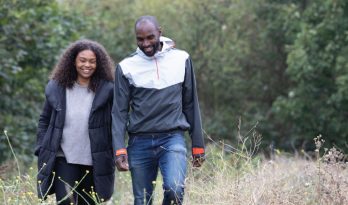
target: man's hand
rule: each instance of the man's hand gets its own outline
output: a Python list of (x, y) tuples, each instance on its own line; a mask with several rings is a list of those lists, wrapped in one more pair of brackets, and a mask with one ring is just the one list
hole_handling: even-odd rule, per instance
[(115, 163), (118, 170), (119, 171), (128, 171), (129, 169), (128, 160), (128, 156), (124, 154), (118, 156), (116, 156)]
[(193, 157), (192, 164), (193, 167), (201, 167), (204, 161), (205, 161), (205, 157), (204, 154), (196, 154), (191, 157)]

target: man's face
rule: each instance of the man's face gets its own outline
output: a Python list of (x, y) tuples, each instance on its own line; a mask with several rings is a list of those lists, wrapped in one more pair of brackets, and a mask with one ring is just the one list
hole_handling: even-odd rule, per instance
[(154, 56), (155, 52), (156, 53), (160, 46), (160, 40), (159, 40), (161, 33), (160, 29), (150, 22), (142, 22), (137, 25), (135, 30), (137, 43), (138, 47), (144, 52), (144, 54), (150, 57)]

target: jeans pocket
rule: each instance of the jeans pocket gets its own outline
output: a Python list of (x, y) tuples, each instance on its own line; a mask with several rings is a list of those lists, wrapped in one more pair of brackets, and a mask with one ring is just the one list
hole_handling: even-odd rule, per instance
[(168, 152), (174, 152), (174, 153), (186, 155), (187, 151), (186, 145), (184, 139), (180, 137), (175, 138), (171, 139), (171, 141), (165, 145), (160, 147)]
[(176, 145), (172, 145), (169, 147), (165, 148), (167, 151), (172, 152), (179, 153), (185, 155), (186, 155), (187, 150), (185, 146), (181, 144), (174, 144)]

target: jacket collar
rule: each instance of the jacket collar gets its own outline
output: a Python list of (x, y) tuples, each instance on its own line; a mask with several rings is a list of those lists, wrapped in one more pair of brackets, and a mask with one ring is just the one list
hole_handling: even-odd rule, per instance
[[(66, 89), (58, 84), (56, 81), (51, 81), (49, 84), (47, 97), (50, 104), (54, 106), (54, 107), (57, 111), (66, 110)], [(106, 98), (109, 94), (110, 93), (104, 92), (104, 88), (107, 84), (107, 82), (103, 80), (101, 80), (99, 84), (95, 93), (97, 93), (96, 94), (93, 100), (92, 105), (91, 111), (93, 111), (103, 104), (104, 102), (97, 99), (102, 99)]]

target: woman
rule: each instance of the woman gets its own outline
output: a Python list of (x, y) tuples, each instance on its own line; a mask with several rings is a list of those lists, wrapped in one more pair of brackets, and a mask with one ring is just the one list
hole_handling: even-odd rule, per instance
[(55, 193), (58, 204), (92, 204), (108, 200), (113, 193), (115, 168), (113, 157), (111, 131), (111, 114), (113, 95), (113, 77), (112, 73), (113, 63), (103, 46), (96, 42), (89, 40), (80, 40), (73, 43), (66, 49), (52, 73), (51, 78), (45, 89), (46, 98), (43, 110), (38, 123), (37, 143), (34, 154), (38, 156), (38, 197), (45, 199), (47, 195)]

